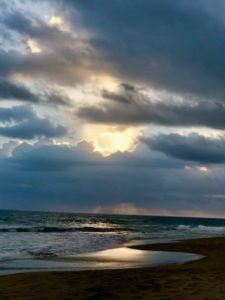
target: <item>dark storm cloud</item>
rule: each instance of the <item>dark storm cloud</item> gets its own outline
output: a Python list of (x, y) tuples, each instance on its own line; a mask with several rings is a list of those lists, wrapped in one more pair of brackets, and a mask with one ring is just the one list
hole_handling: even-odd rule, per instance
[(35, 115), (34, 111), (32, 110), (30, 106), (13, 106), (15, 107), (5, 108), (1, 107), (0, 110), (0, 123), (11, 122), (13, 121), (18, 122), (33, 118)]
[(43, 78), (49, 82), (53, 81), (58, 84), (65, 86), (69, 85), (74, 86), (78, 83), (82, 83), (90, 78), (90, 74), (97, 73), (101, 70), (100, 65), (98, 65), (98, 59), (91, 49), (86, 48), (86, 50), (79, 46), (79, 41), (77, 41), (77, 45), (73, 44), (73, 46), (67, 47), (60, 40), (56, 40), (56, 44), (59, 49), (50, 46), (46, 50), (35, 55), (35, 54), (29, 52), (25, 55), (18, 51), (6, 51), (0, 48), (0, 76), (5, 77), (9, 77), (15, 74), (21, 74), (30, 79), (43, 80)]
[(59, 90), (51, 90), (49, 91), (45, 91), (40, 97), (42, 100), (43, 98), (43, 103), (50, 104), (57, 106), (58, 105), (67, 106), (71, 106), (72, 104), (70, 97), (69, 97), (64, 93), (63, 93)]
[[(45, 50), (39, 55), (23, 55), (15, 51), (2, 51), (0, 61), (0, 73), (5, 74), (20, 73), (32, 76), (44, 76), (65, 85), (88, 80), (91, 73), (107, 72), (126, 80), (133, 80), (146, 83), (156, 88), (183, 94), (192, 94), (207, 98), (216, 98), (220, 100), (224, 100), (225, 61), (224, 57), (225, 45), (223, 14), (225, 6), (221, 0), (217, 1), (217, 7), (212, 0), (207, 1), (199, 0), (192, 2), (186, 0), (182, 1), (144, 0), (125, 1), (117, 0), (110, 3), (98, 0), (94, 3), (85, 1), (49, 1), (50, 5), (55, 5), (60, 2), (61, 6), (68, 9), (61, 10), (61, 16), (67, 20), (70, 15), (70, 22), (74, 24), (74, 33), (78, 33), (78, 38), (71, 33), (60, 31), (57, 27), (51, 26), (36, 16), (32, 15), (27, 16), (23, 10), (7, 12), (2, 18), (1, 25), (14, 32), (18, 32), (24, 38), (28, 37), (36, 39)], [(91, 34), (87, 42), (79, 38), (79, 29), (90, 30)]]
[[(35, 199), (39, 199), (38, 203), (43, 207), (49, 204), (56, 207), (57, 203), (79, 207), (102, 204), (107, 200), (107, 204), (116, 203), (122, 199), (126, 201), (130, 200), (135, 202), (138, 198), (138, 202), (143, 204), (148, 198), (149, 203), (153, 202), (160, 198), (159, 191), (162, 187), (162, 180), (165, 173), (169, 170), (175, 174), (181, 170), (185, 170), (180, 166), (174, 168), (176, 163), (172, 162), (173, 168), (168, 167), (168, 161), (173, 161), (173, 159), (168, 158), (164, 165), (161, 160), (161, 165), (156, 163), (154, 158), (147, 158), (144, 160), (138, 157), (137, 153), (118, 153), (111, 157), (105, 158), (96, 153), (89, 153), (89, 148), (85, 148), (54, 145), (31, 145), (23, 143), (14, 149), (12, 156), (5, 159), (8, 164), (9, 174), (8, 178), (16, 176), (18, 171), (21, 176), (14, 181), (17, 187), (17, 199), (21, 197), (21, 203), (25, 203), (32, 187), (33, 191), (33, 195), (30, 199), (30, 206), (35, 206)], [(14, 190), (9, 190), (7, 196), (10, 198), (14, 195)], [(8, 190), (8, 184), (2, 187), (0, 182), (0, 189)], [(170, 183), (164, 181), (164, 189)], [(0, 179), (1, 177), (1, 167), (0, 169)]]
[(38, 143), (34, 146), (24, 143), (19, 146), (15, 149), (13, 154), (14, 160), (21, 168), (31, 171), (41, 171), (45, 172), (54, 171), (64, 171), (75, 168), (88, 166), (102, 167), (108, 167), (123, 166), (129, 168), (145, 168), (178, 169), (184, 167), (184, 163), (170, 158), (164, 158), (160, 155), (152, 157), (142, 157), (135, 153), (115, 153), (108, 157), (103, 157), (97, 152), (93, 152), (93, 145), (85, 141), (81, 141), (77, 146), (60, 146), (52, 144), (46, 145), (39, 145)]
[(70, 15), (70, 22), (74, 23), (74, 32), (79, 34), (79, 29), (88, 30), (92, 33), (86, 46), (80, 48), (80, 40), (69, 33), (62, 32), (55, 27), (50, 26), (35, 16), (25, 16), (24, 12), (14, 11), (5, 15), (2, 19), (3, 26), (22, 35), (37, 39), (45, 50), (42, 54), (31, 59), (28, 55), (22, 58), (19, 53), (13, 52), (0, 54), (7, 59), (0, 62), (0, 70), (7, 73), (20, 72), (29, 74), (33, 76), (42, 75), (62, 83), (70, 84), (82, 80), (88, 80), (90, 73), (107, 72), (126, 80), (130, 79), (151, 85), (153, 87), (183, 94), (193, 94), (202, 97), (224, 100), (225, 59), (223, 54), (225, 50), (224, 26), (223, 17), (224, 8), (223, 1), (219, 0), (216, 7), (212, 0), (207, 1), (199, 0), (192, 2), (186, 0), (182, 1), (144, 0), (125, 1), (117, 0), (109, 4), (102, 0), (98, 0), (93, 3), (89, 1), (48, 1), (52, 6), (60, 2), (61, 6), (68, 9), (61, 10), (61, 16), (67, 20)]
[(34, 94), (27, 88), (25, 86), (19, 85), (15, 83), (0, 78), (0, 98), (4, 100), (12, 99), (16, 100), (20, 100), (30, 102), (36, 103), (39, 102), (39, 98)]
[[(4, 47), (0, 50), (0, 76), (4, 76), (8, 77), (13, 74), (21, 74), (32, 78), (43, 79), (43, 77), (49, 81), (54, 81), (61, 85), (72, 85), (88, 80), (90, 74), (94, 72), (99, 72), (104, 64), (102, 61), (98, 66), (99, 59), (94, 49), (90, 46), (86, 40), (69, 31), (63, 31), (55, 26), (52, 26), (34, 14), (26, 16), (24, 11), (13, 10), (13, 12), (7, 12), (1, 17), (0, 26), (5, 29), (10, 33), (16, 33), (20, 36), (16, 38), (14, 43), (21, 44), (21, 40), (28, 50), (26, 54), (22, 53), (19, 49), (9, 50)], [(34, 55), (31, 48), (26, 43), (30, 38), (37, 42), (41, 50), (38, 54)]]
[(23, 102), (30, 102), (34, 104), (40, 104), (59, 105), (70, 106), (71, 104), (71, 99), (66, 95), (58, 90), (45, 90), (34, 93), (27, 87), (18, 83), (3, 79), (0, 78), (0, 100), (15, 100)]
[(101, 53), (103, 58), (111, 64), (113, 72), (120, 76), (147, 83), (157, 88), (164, 89), (174, 92), (200, 95), (208, 98), (213, 97), (224, 100), (225, 59), (224, 54), (225, 50), (224, 23), (223, 19), (224, 9), (224, 2), (219, 0), (216, 7), (213, 0), (206, 1), (200, 0), (194, 1), (143, 0), (125, 1), (117, 0), (109, 3), (103, 0), (91, 1), (76, 1), (57, 1), (68, 7), (75, 29), (78, 18), (84, 27), (96, 32), (96, 37), (92, 38), (91, 43)]
[[(31, 31), (32, 28), (31, 21), (21, 13), (19, 12), (16, 12), (8, 14), (1, 19), (1, 23), (6, 25), (7, 27), (17, 31), (29, 33), (33, 33)], [(35, 31), (35, 26), (34, 29)]]
[(67, 131), (63, 126), (57, 125), (59, 126), (54, 126), (49, 120), (45, 119), (41, 119), (37, 117), (34, 117), (34, 118), (27, 120), (12, 126), (2, 127), (0, 127), (0, 135), (7, 137), (13, 138), (26, 139), (31, 139), (43, 137), (51, 138), (56, 137), (62, 137), (66, 135)]
[[(73, 32), (65, 31), (60, 30), (57, 26), (52, 26), (46, 22), (38, 16), (33, 14), (34, 15), (25, 16), (25, 12), (20, 12), (17, 10), (12, 13), (6, 13), (6, 15), (2, 17), (1, 24), (10, 32), (15, 32), (19, 34), (25, 42), (29, 38), (41, 43), (39, 47), (44, 48), (43, 52), (47, 52), (52, 54), (57, 53), (58, 55), (62, 55), (64, 59), (68, 58), (69, 59), (73, 58), (74, 62), (78, 63), (76, 57), (78, 53), (78, 49), (76, 49), (77, 43), (80, 42), (79, 38), (75, 37)], [(28, 44), (27, 46), (27, 50), (32, 52)], [(87, 53), (87, 49), (83, 48), (83, 51)]]
[(189, 161), (194, 161), (200, 163), (225, 163), (225, 138), (220, 138), (216, 139), (203, 137), (197, 134), (191, 134), (188, 136), (184, 136), (177, 134), (161, 134), (151, 138), (141, 138), (141, 141), (149, 146), (150, 149), (162, 152), (168, 156), (179, 159)]
[(4, 16), (2, 17), (1, 22), (5, 27), (26, 36), (36, 39), (44, 40), (46, 42), (54, 42), (54, 40), (58, 39), (58, 40), (63, 38), (65, 39), (64, 41), (71, 41), (72, 37), (67, 33), (61, 31), (56, 27), (50, 26), (38, 17), (30, 16), (29, 17), (24, 15), (24, 12), (14, 11), (15, 12), (8, 13)]
[[(224, 81), (225, 69), (224, 0), (202, 0), (191, 1), (187, 0), (116, 0), (112, 1), (98, 0), (93, 1), (83, 0), (46, 0), (51, 6), (48, 12), (62, 17), (71, 32), (62, 31), (56, 26), (52, 26), (39, 15), (43, 13), (38, 5), (43, 1), (35, 2), (35, 12), (29, 1), (24, 0), (19, 3), (6, 1), (0, 12), (0, 78), (4, 78), (0, 84), (0, 99), (31, 102), (41, 115), (43, 107), (38, 111), (38, 105), (47, 104), (71, 105), (70, 99), (61, 92), (60, 86), (76, 88), (77, 83), (84, 93), (90, 93), (83, 84), (99, 76), (112, 76), (119, 82), (130, 82), (122, 84), (120, 92), (111, 92), (104, 90), (101, 95), (104, 101), (100, 106), (90, 104), (77, 110), (78, 115), (87, 122), (133, 125), (146, 124), (155, 124), (167, 126), (203, 126), (219, 129), (225, 129)], [(68, 132), (63, 126), (54, 124), (46, 117), (40, 117), (30, 106), (23, 107), (0, 108), (0, 135), (12, 138), (13, 142), (7, 141), (0, 150), (0, 207), (18, 209), (82, 209), (99, 205), (107, 205), (112, 206), (122, 202), (132, 203), (141, 207), (174, 210), (200, 210), (218, 212), (225, 209), (223, 197), (225, 193), (224, 151), (225, 143), (224, 138), (219, 139), (205, 138), (198, 135), (183, 136), (175, 135), (162, 135), (149, 139), (144, 138), (133, 153), (116, 153), (106, 158), (97, 153), (88, 153), (93, 151), (93, 145), (83, 141), (76, 147), (55, 145), (49, 138), (62, 137)], [(159, 99), (148, 98), (144, 92), (135, 86), (152, 87), (160, 92)], [(27, 43), (31, 38), (41, 50), (40, 53), (33, 54)], [(17, 139), (35, 139), (39, 140), (35, 145), (24, 143), (18, 146)], [(208, 172), (199, 172), (202, 163), (207, 164)], [(15, 82), (17, 78), (22, 78), (26, 85)], [(56, 6), (59, 2), (63, 5), (57, 11)], [(99, 95), (99, 90), (93, 92), (94, 96)]]
[(0, 135), (7, 137), (14, 138), (27, 139), (31, 139), (43, 137), (51, 138), (52, 137), (60, 137), (65, 136), (67, 132), (66, 128), (60, 125), (55, 126), (47, 119), (37, 117), (35, 113), (30, 106), (16, 106), (11, 108), (0, 108), (0, 123), (4, 123), (4, 126), (0, 126)]
[(143, 164), (138, 169), (136, 164), (131, 164), (126, 156), (138, 154), (119, 153), (119, 157), (108, 159), (74, 147), (51, 145), (31, 145), (23, 143), (15, 148), (10, 157), (0, 158), (0, 190), (1, 194), (0, 205), (5, 208), (48, 209), (55, 209), (65, 207), (82, 210), (86, 207), (94, 207), (98, 205), (114, 205), (123, 202), (133, 203), (141, 207), (169, 209), (171, 211), (178, 209), (203, 209), (212, 212), (224, 208), (224, 202), (219, 203), (214, 207), (215, 201), (214, 194), (223, 194), (224, 190), (224, 175), (222, 169), (217, 171), (213, 176), (191, 172), (184, 168), (168, 168)]
[(155, 124), (167, 126), (203, 126), (218, 129), (225, 129), (225, 105), (220, 102), (197, 102), (193, 100), (188, 102), (177, 102), (172, 99), (164, 97), (164, 101), (154, 101), (149, 97), (145, 96), (132, 86), (130, 85), (122, 85), (121, 91), (117, 93), (103, 91), (102, 95), (106, 101), (100, 105), (85, 106), (78, 109), (77, 114), (80, 117), (94, 123), (125, 124), (139, 125), (140, 124)]
[(33, 146), (26, 144), (22, 144), (14, 150), (14, 162), (23, 169), (29, 171), (41, 171), (45, 172), (56, 171), (61, 172), (76, 167), (85, 166), (100, 165), (102, 162), (99, 154), (91, 154), (86, 151), (81, 151), (80, 148), (75, 147), (59, 146), (53, 144), (47, 145), (38, 146)]

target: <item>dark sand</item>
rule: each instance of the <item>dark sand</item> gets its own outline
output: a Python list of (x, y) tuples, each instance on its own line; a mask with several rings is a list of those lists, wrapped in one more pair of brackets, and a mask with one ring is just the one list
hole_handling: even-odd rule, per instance
[(92, 271), (78, 272), (36, 273), (30, 273), (4, 276), (0, 277), (0, 300), (32, 299), (37, 299), (41, 300), (48, 299), (58, 300), (81, 299), (97, 300), (102, 299), (106, 300), (115, 299), (159, 299), (163, 300), (186, 299), (225, 299), (225, 238), (211, 238), (207, 239), (190, 240), (172, 244), (145, 245), (137, 248), (147, 250), (160, 250), (196, 253), (206, 255), (203, 259), (180, 265), (167, 266), (154, 268), (117, 270)]

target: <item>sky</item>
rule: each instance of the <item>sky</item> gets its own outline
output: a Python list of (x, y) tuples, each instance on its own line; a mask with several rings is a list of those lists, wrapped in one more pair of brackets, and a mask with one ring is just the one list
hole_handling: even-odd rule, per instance
[(201, 0), (111, 0), (41, 0), (37, 1), (19, 0), (0, 0), (0, 209), (39, 210), (124, 214), (225, 217), (225, 69), (225, 4), (223, 0)]

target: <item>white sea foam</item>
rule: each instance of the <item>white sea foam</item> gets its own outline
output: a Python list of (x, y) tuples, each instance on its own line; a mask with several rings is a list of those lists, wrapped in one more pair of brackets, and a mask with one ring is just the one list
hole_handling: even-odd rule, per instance
[(200, 225), (196, 226), (184, 225), (180, 225), (176, 228), (179, 230), (193, 231), (206, 232), (213, 232), (217, 233), (218, 231), (218, 233), (225, 232), (225, 227), (223, 226), (210, 226)]
[(192, 227), (189, 225), (180, 225), (176, 228), (179, 230), (188, 230)]

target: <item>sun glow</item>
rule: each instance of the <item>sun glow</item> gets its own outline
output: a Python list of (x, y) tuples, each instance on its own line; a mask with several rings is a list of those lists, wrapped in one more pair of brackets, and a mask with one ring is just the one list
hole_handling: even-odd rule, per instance
[(59, 26), (63, 24), (63, 21), (61, 17), (57, 16), (52, 16), (49, 21), (49, 24), (53, 26)]
[(65, 31), (70, 31), (70, 29), (68, 25), (64, 23), (64, 20), (59, 16), (52, 16), (49, 20), (48, 22), (51, 27), (55, 27), (62, 31), (67, 32)]
[(140, 134), (140, 129), (130, 127), (128, 128), (115, 127), (111, 127), (99, 125), (91, 126), (91, 130), (89, 125), (87, 125), (84, 130), (84, 135), (87, 140), (92, 140), (94, 145), (95, 151), (100, 152), (104, 156), (108, 156), (116, 152), (131, 152), (135, 149), (137, 138)]
[(31, 39), (28, 39), (27, 42), (27, 46), (30, 52), (34, 54), (38, 54), (42, 52), (42, 49), (41, 49), (36, 41)]
[(195, 166), (193, 167), (189, 166), (185, 166), (185, 169), (192, 171), (193, 171), (201, 173), (208, 173), (209, 171), (209, 170), (207, 167), (203, 166)]
[(103, 74), (96, 76), (92, 76), (91, 81), (92, 84), (96, 87), (96, 86), (101, 89), (106, 89), (111, 92), (117, 90), (119, 84), (117, 79), (108, 75), (104, 74), (104, 75)]

